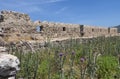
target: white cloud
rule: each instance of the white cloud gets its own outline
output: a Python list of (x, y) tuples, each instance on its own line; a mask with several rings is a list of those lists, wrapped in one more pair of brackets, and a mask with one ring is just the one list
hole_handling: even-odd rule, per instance
[(29, 7), (22, 9), (18, 9), (21, 11), (27, 13), (40, 12), (42, 11), (42, 9), (36, 6), (31, 6), (33, 7)]
[(64, 7), (55, 12), (55, 14), (59, 14), (65, 11), (68, 7)]
[(46, 0), (47, 3), (52, 3), (64, 1), (66, 0)]
[[(14, 4), (13, 0), (12, 2), (8, 2), (6, 1), (1, 3), (0, 1), (1, 8), (0, 6), (0, 11), (1, 9), (4, 10), (10, 10), (22, 13), (30, 14), (29, 15), (31, 18), (32, 19), (36, 20), (40, 18), (46, 19), (47, 18), (53, 18), (52, 19), (52, 21), (56, 14), (57, 15), (58, 13), (58, 15), (62, 13), (62, 12), (66, 12), (64, 11), (69, 8), (65, 7), (63, 7), (63, 8), (60, 6), (57, 7), (52, 5), (53, 4), (57, 4), (58, 1), (58, 5), (60, 1), (64, 1), (62, 0), (37, 0), (33, 1), (29, 0), (31, 1), (26, 0), (22, 1), (24, 0), (19, 1), (21, 0), (17, 0)], [(61, 8), (57, 8), (59, 7), (61, 7)], [(57, 17), (58, 17), (60, 16), (55, 16)], [(57, 9), (57, 12), (56, 10)], [(50, 19), (47, 19), (48, 20)]]
[(18, 1), (14, 0), (12, 1), (10, 0), (4, 0), (6, 1), (1, 1), (0, 4), (1, 5), (0, 9), (4, 9), (7, 10), (5, 9), (9, 10), (13, 10), (25, 12), (27, 13), (38, 12), (42, 11), (43, 13), (44, 8), (43, 7), (47, 4), (49, 4), (59, 2), (64, 1), (66, 0), (36, 0), (32, 1), (26, 0), (22, 1), (24, 0), (16, 0)]
[(40, 8), (37, 4), (37, 2), (30, 2), (22, 1), (18, 1), (16, 2), (12, 3), (14, 2), (4, 2), (0, 3), (1, 6), (0, 9), (6, 9), (4, 10), (8, 9), (6, 10), (12, 10), (21, 11), (27, 13), (37, 12), (42, 10), (42, 8)]

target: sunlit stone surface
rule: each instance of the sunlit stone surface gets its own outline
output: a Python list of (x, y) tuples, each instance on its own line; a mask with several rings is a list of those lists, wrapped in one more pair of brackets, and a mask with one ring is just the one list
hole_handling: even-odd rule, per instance
[(7, 78), (13, 76), (15, 76), (18, 70), (19, 72), (20, 68), (18, 67), (20, 63), (18, 58), (15, 56), (10, 54), (6, 54), (0, 53), (0, 76), (1, 78), (6, 77)]

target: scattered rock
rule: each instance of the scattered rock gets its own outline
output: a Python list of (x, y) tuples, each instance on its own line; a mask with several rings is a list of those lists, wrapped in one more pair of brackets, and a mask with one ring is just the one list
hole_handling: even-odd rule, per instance
[(13, 76), (15, 76), (18, 70), (19, 71), (20, 70), (19, 66), (20, 62), (18, 58), (15, 56), (10, 54), (6, 54), (0, 53), (0, 77), (3, 78), (7, 78)]

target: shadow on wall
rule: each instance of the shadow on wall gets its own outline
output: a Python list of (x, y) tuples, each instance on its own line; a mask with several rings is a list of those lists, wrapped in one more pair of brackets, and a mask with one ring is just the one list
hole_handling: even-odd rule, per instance
[(0, 14), (0, 22), (3, 22), (4, 20), (4, 16)]
[(83, 36), (84, 36), (84, 25), (80, 25), (80, 35)]

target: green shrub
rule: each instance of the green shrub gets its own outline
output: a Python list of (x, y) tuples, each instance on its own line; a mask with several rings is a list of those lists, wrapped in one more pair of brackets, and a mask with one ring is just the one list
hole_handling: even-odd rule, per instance
[(40, 65), (39, 63), (38, 69), (38, 73), (40, 76), (40, 78), (45, 79), (46, 79), (46, 78), (48, 74), (48, 61), (47, 60), (43, 60), (41, 63)]
[(103, 56), (99, 58), (97, 62), (98, 68), (97, 72), (97, 76), (101, 78), (102, 79), (113, 79), (113, 78), (117, 71), (116, 72), (117, 65), (118, 67), (117, 58), (113, 56)]

